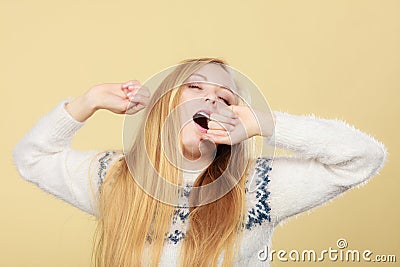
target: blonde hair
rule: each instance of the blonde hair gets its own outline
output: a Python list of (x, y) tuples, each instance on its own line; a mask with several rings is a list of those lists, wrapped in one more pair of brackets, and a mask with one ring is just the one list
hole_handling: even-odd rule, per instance
[[(101, 192), (97, 198), (98, 221), (95, 235), (93, 255), (95, 259), (95, 266), (158, 266), (167, 233), (170, 229), (175, 208), (171, 203), (177, 203), (178, 195), (177, 185), (182, 185), (182, 171), (170, 162), (181, 162), (177, 153), (179, 142), (178, 138), (179, 128), (179, 116), (171, 111), (179, 104), (182, 84), (188, 76), (208, 63), (220, 64), (227, 71), (225, 60), (214, 58), (185, 59), (165, 78), (154, 93), (144, 115), (146, 119), (142, 122), (139, 132), (131, 149), (125, 155), (125, 160), (116, 161), (108, 171), (101, 188)], [(205, 205), (189, 207), (189, 227), (183, 240), (179, 256), (180, 266), (217, 266), (219, 257), (223, 255), (223, 266), (232, 266), (241, 242), (246, 211), (245, 190), (245, 181), (251, 158), (250, 139), (231, 146), (218, 144), (216, 156), (210, 166), (203, 171), (195, 181), (193, 188), (207, 185), (218, 179), (222, 179), (224, 186), (205, 193), (219, 196), (227, 188), (233, 188), (221, 198)], [(198, 194), (190, 194), (189, 198), (191, 203), (198, 201), (203, 191)], [(162, 142), (164, 138), (168, 138), (168, 142)], [(168, 154), (168, 159), (161, 148)], [(149, 252), (145, 256), (144, 249)]]

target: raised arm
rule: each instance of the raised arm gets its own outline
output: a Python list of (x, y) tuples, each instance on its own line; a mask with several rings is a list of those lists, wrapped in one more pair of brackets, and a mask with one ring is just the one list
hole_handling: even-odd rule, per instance
[[(94, 196), (96, 197), (109, 166), (117, 160), (123, 160), (123, 155), (121, 151), (114, 150), (100, 151), (102, 150), (80, 151), (71, 148), (72, 139), (78, 130), (85, 124), (87, 119), (97, 110), (103, 108), (119, 113), (137, 112), (145, 106), (146, 102), (143, 100), (143, 106), (139, 107), (140, 103), (129, 110), (129, 97), (121, 84), (105, 84), (94, 87), (81, 97), (75, 99), (69, 98), (62, 101), (52, 110), (38, 121), (13, 148), (13, 157), (17, 170), (23, 178), (44, 190), (90, 214), (96, 215)], [(139, 100), (139, 92), (135, 91), (135, 98)], [(146, 101), (148, 97), (140, 96)], [(101, 102), (98, 100), (105, 97)]]
[(265, 193), (268, 197), (269, 218), (272, 223), (276, 224), (287, 218), (318, 206), (352, 188), (365, 182), (379, 172), (387, 159), (387, 149), (383, 144), (369, 135), (338, 119), (326, 119), (318, 118), (313, 115), (303, 116), (274, 111), (275, 117), (275, 131), (269, 140), (269, 144), (295, 153), (295, 156), (277, 156), (273, 160), (261, 159), (257, 162), (259, 169), (258, 174), (267, 185)]

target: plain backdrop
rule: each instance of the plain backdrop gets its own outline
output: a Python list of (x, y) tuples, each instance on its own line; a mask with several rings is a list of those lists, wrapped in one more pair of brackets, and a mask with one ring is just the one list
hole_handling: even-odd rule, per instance
[[(365, 186), (351, 191), (325, 206), (291, 220), (275, 230), (272, 249), (296, 250), (311, 249), (318, 251), (335, 247), (339, 237), (347, 240), (349, 249), (370, 250), (375, 254), (395, 254), (400, 262), (399, 172), (398, 167), (399, 154), (400, 40), (400, 1), (339, 0), (335, 1), (231, 1), (42, 1), (1, 1), (0, 5), (1, 140), (0, 233), (0, 266), (89, 266), (95, 222), (93, 217), (46, 193), (20, 178), (12, 161), (12, 148), (34, 124), (64, 98), (79, 96), (94, 85), (107, 82), (122, 82), (132, 79), (144, 81), (154, 74), (187, 58), (211, 56), (222, 58), (253, 80), (264, 93), (272, 109), (300, 115), (313, 113), (320, 117), (342, 119), (383, 142), (388, 147), (389, 157), (384, 169)], [(73, 141), (73, 147), (80, 150), (121, 148), (123, 116), (100, 110), (79, 131)], [(356, 263), (331, 262), (327, 260), (319, 263), (272, 262), (272, 266), (365, 266), (366, 262)], [(396, 266), (387, 263), (372, 266)]]

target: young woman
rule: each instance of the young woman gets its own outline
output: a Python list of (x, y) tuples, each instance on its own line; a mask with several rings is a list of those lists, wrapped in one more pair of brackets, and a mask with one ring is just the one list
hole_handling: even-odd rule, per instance
[[(137, 81), (94, 86), (81, 97), (63, 100), (34, 126), (15, 147), (13, 153), (15, 163), (21, 176), (50, 193), (95, 216), (98, 221), (94, 253), (96, 266), (269, 266), (258, 259), (258, 252), (270, 243), (274, 228), (285, 219), (318, 206), (352, 188), (365, 182), (379, 172), (386, 160), (387, 150), (382, 143), (342, 121), (295, 115), (277, 111), (269, 113), (251, 109), (240, 97), (242, 89), (236, 85), (225, 62), (216, 58), (201, 58), (182, 61), (161, 83), (151, 97), (148, 89)], [(118, 114), (133, 114), (146, 107), (144, 118), (132, 147), (127, 151), (114, 150), (100, 151), (76, 151), (70, 147), (73, 136), (98, 109), (105, 109)], [(293, 152), (295, 156), (254, 157), (250, 143), (254, 136), (264, 136), (270, 145)], [(256, 190), (249, 190), (249, 180), (257, 183)], [(105, 126), (99, 134), (104, 134), (108, 130)]]

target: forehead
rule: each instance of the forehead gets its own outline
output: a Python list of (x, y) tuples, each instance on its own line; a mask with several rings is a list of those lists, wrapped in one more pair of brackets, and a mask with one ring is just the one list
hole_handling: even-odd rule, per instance
[(230, 74), (224, 69), (220, 65), (212, 63), (209, 63), (204, 66), (195, 72), (190, 76), (189, 77), (187, 81), (205, 81), (223, 86), (227, 87), (233, 91), (236, 91), (236, 87), (234, 82)]

